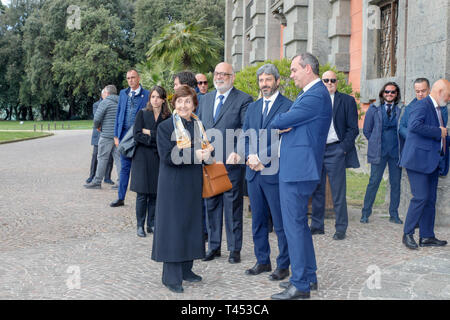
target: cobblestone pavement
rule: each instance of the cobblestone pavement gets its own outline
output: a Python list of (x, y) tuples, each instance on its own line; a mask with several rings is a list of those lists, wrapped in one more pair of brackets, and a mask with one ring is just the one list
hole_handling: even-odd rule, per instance
[[(269, 282), (267, 273), (256, 276), (245, 276), (244, 271), (255, 263), (251, 234), (251, 220), (247, 212), (244, 221), (244, 245), (241, 264), (232, 265), (227, 262), (226, 241), (222, 246), (222, 257), (209, 262), (195, 261), (193, 270), (204, 278), (197, 284), (184, 283), (185, 294), (174, 294), (161, 285), (162, 264), (150, 260), (152, 237), (137, 238), (135, 224), (135, 193), (128, 192), (124, 207), (110, 208), (109, 203), (116, 198), (117, 192), (108, 185), (99, 190), (86, 190), (83, 185), (88, 173), (92, 148), (90, 144), (90, 131), (58, 131), (53, 137), (0, 145), (0, 179), (1, 183), (0, 202), (0, 299), (224, 299), (270, 299), (270, 295), (281, 291), (277, 282)], [(416, 251), (407, 250), (401, 243), (402, 227), (388, 222), (388, 216), (380, 213), (374, 215), (369, 225), (359, 224), (360, 210), (351, 208), (347, 238), (342, 241), (333, 241), (334, 219), (326, 219), (326, 234), (314, 236), (314, 240), (318, 269), (319, 290), (312, 293), (311, 299), (450, 299), (450, 247), (436, 248), (422, 248)], [(436, 227), (437, 238), (450, 240), (450, 227)], [(276, 256), (276, 236), (272, 232), (270, 236), (273, 264)]]

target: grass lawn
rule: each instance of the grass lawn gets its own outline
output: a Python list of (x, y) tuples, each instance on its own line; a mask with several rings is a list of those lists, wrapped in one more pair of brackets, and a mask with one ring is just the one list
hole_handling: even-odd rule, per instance
[[(360, 206), (362, 208), (366, 189), (369, 181), (369, 175), (362, 173), (356, 173), (350, 170), (346, 170), (347, 176), (347, 201), (349, 205)], [(379, 187), (374, 204), (374, 207), (380, 206), (384, 204), (385, 200), (386, 188), (386, 181), (382, 180)]]
[(53, 131), (55, 130), (55, 123), (56, 125), (56, 130), (62, 130), (64, 125), (64, 130), (68, 129), (73, 130), (92, 129), (93, 125), (93, 120), (78, 120), (76, 121), (54, 121), (56, 122), (48, 121), (23, 121), (22, 125), (19, 121), (0, 121), (0, 130), (34, 130), (34, 125), (36, 125), (36, 131), (41, 131), (41, 124), (44, 131), (48, 131), (50, 126), (50, 130)]
[(42, 132), (28, 132), (30, 131), (25, 132), (11, 131), (12, 132), (4, 131), (0, 131), (0, 143), (2, 143), (8, 141), (12, 141), (24, 139), (29, 138), (33, 138), (50, 135), (48, 133)]

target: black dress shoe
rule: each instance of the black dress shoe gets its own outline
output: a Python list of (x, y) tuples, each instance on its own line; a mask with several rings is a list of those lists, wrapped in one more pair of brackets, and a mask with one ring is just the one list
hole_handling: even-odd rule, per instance
[(92, 182), (93, 178), (94, 177), (91, 178), (90, 176), (85, 182), (88, 184)]
[(146, 237), (146, 235), (144, 231), (144, 228), (141, 226), (137, 228), (137, 236), (142, 237)]
[(305, 292), (297, 290), (296, 287), (291, 284), (290, 283), (289, 287), (282, 292), (277, 294), (272, 295), (271, 298), (275, 300), (283, 300), (302, 299), (306, 299), (310, 298), (310, 292)]
[(412, 249), (418, 249), (418, 246), (414, 239), (413, 235), (411, 234), (404, 234), (402, 242), (404, 243), (407, 248)]
[(217, 250), (212, 250), (207, 253), (205, 257), (205, 258), (202, 259), (202, 261), (210, 261), (214, 259), (216, 257), (220, 257), (221, 255), (220, 249), (215, 249)]
[(397, 224), (403, 224), (403, 221), (398, 217), (390, 217), (389, 222)]
[(420, 238), (419, 240), (419, 244), (421, 247), (440, 246), (445, 246), (447, 243), (447, 241), (443, 240), (438, 240), (437, 238), (433, 237), (431, 238)]
[(345, 233), (341, 232), (336, 232), (333, 237), (334, 240), (341, 240), (345, 239), (346, 236)]
[(228, 262), (232, 264), (240, 263), (241, 262), (240, 253), (239, 251), (233, 251), (235, 252), (230, 252), (230, 256), (229, 257)]
[[(280, 282), (279, 286), (284, 289), (286, 289), (291, 285), (289, 281), (284, 281), (286, 282)], [(318, 290), (318, 284), (317, 282), (313, 283), (311, 281), (310, 286), (310, 290), (313, 291)]]
[(202, 279), (202, 277), (198, 275), (191, 271), (188, 274), (183, 276), (183, 280), (190, 282), (200, 282)]
[(147, 233), (153, 233), (154, 231), (154, 227), (148, 227), (147, 225)]
[(124, 206), (124, 200), (116, 199), (118, 200), (116, 200), (112, 202), (111, 201), (110, 207), (115, 207)]
[(104, 182), (105, 183), (112, 185), (116, 184), (110, 179), (105, 179)]
[(272, 270), (271, 265), (272, 264), (260, 264), (256, 263), (253, 267), (245, 271), (245, 274), (248, 275), (257, 275), (263, 272), (269, 272)]
[(269, 280), (274, 281), (279, 281), (284, 279), (289, 276), (289, 269), (281, 269), (277, 268), (269, 277)]
[(171, 291), (177, 293), (183, 293), (184, 291), (183, 287), (180, 285), (173, 285), (163, 284)]
[(313, 235), (320, 234), (324, 234), (324, 230), (323, 229), (311, 228), (311, 234)]

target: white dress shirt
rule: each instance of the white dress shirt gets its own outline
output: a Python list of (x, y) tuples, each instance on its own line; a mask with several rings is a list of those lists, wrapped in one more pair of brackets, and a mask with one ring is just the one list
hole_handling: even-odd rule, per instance
[[(335, 130), (334, 124), (333, 121), (333, 116), (331, 119), (331, 123), (327, 138), (326, 144), (329, 144), (340, 141)], [(332, 104), (332, 108), (334, 108), (334, 100), (335, 96), (333, 93), (331, 96), (330, 94)]]
[(232, 86), (229, 90), (222, 94), (221, 92), (220, 94), (218, 90), (216, 93), (216, 95), (214, 105), (213, 116), (215, 115), (217, 108), (218, 105), (220, 101), (219, 95), (225, 96), (224, 97), (222, 101), (222, 107), (230, 93), (233, 88)]

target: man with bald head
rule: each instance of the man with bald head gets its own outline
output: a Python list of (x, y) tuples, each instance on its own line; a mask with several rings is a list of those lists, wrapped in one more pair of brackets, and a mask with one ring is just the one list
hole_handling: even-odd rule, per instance
[(360, 167), (355, 146), (355, 139), (359, 133), (358, 124), (358, 117), (356, 101), (352, 96), (337, 91), (337, 87), (338, 83), (336, 74), (331, 70), (325, 72), (322, 76), (322, 80), (331, 96), (333, 115), (327, 138), (321, 174), (321, 179), (319, 184), (312, 197), (312, 207), (311, 234), (324, 234), (325, 198), (326, 175), (329, 178), (335, 214), (335, 227), (336, 231), (333, 237), (336, 240), (341, 240), (345, 238), (346, 231), (348, 224), (348, 215), (346, 199), (346, 168), (356, 168)]
[(411, 106), (408, 123), (408, 132), (399, 165), (406, 168), (413, 197), (410, 202), (404, 227), (403, 242), (407, 248), (414, 249), (419, 248), (413, 236), (416, 224), (419, 223), (419, 246), (423, 247), (447, 245), (447, 241), (438, 240), (434, 233), (435, 209), (438, 180), (439, 175), (446, 175), (448, 171), (449, 138), (446, 126), (448, 118), (442, 115), (442, 108), (446, 106), (450, 100), (450, 82), (445, 79), (440, 79), (433, 85), (430, 95)]
[(199, 92), (198, 95), (203, 95), (207, 93), (208, 91), (208, 81), (206, 75), (205, 75), (201, 73), (197, 73), (195, 77), (197, 81), (197, 87)]
[(227, 144), (226, 132), (231, 133), (243, 126), (246, 111), (248, 106), (253, 100), (251, 96), (233, 87), (235, 75), (231, 64), (223, 62), (215, 66), (214, 77), (214, 85), (216, 89), (204, 95), (199, 103), (198, 115), (206, 130), (211, 129), (207, 133), (214, 131), (214, 139), (208, 134), (208, 137), (215, 147), (215, 161), (226, 163), (226, 168), (232, 185), (232, 189), (216, 196), (206, 199), (208, 240), (208, 251), (204, 261), (208, 261), (220, 256), (221, 252), (221, 247), (223, 216), (225, 217), (225, 225), (228, 249), (230, 252), (229, 263), (239, 263), (242, 244), (243, 202), (243, 183), (245, 166), (240, 163), (236, 153), (237, 149), (237, 140), (231, 135), (231, 141)]

